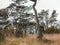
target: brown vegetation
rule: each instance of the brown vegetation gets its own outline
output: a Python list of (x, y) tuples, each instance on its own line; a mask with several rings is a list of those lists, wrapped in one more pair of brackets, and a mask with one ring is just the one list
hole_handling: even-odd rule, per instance
[(27, 35), (26, 37), (20, 38), (10, 37), (12, 38), (7, 38), (3, 41), (0, 41), (0, 45), (60, 45), (60, 34), (44, 34), (43, 41), (41, 41), (37, 39), (37, 35), (36, 34), (34, 35)]

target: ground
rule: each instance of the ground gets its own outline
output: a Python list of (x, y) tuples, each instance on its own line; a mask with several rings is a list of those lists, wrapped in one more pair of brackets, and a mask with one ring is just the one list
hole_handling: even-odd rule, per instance
[(0, 45), (60, 45), (60, 34), (44, 34), (43, 40), (41, 41), (37, 39), (37, 35), (35, 33), (34, 35), (30, 34), (25, 37), (21, 38), (10, 37), (12, 38), (6, 38), (6, 40), (2, 41), (0, 41)]

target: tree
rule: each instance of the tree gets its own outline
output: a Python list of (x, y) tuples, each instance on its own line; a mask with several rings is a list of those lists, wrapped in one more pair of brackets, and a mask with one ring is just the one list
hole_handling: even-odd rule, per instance
[(30, 0), (34, 2), (33, 9), (35, 14), (36, 22), (38, 30), (38, 38), (41, 39), (42, 39), (42, 33), (40, 29), (40, 26), (39, 21), (37, 15), (37, 11), (35, 7), (37, 3), (37, 0)]
[(38, 12), (39, 17), (38, 17), (40, 22), (43, 21), (41, 22), (45, 22), (46, 28), (47, 29), (48, 29), (49, 17), (49, 10), (42, 10), (39, 14)]
[(0, 29), (3, 30), (6, 28), (4, 27), (8, 24), (7, 17), (8, 19), (8, 15), (7, 12), (9, 12), (4, 9), (1, 9), (0, 12)]
[(52, 14), (49, 16), (49, 10), (44, 11), (46, 10), (42, 10), (39, 14), (38, 12), (39, 18), (38, 16), (40, 23), (42, 19), (42, 22), (45, 22), (46, 28), (44, 29), (48, 29), (49, 27), (50, 24), (51, 26), (50, 27), (54, 26), (53, 25), (57, 20), (56, 19), (57, 15), (56, 10), (53, 10)]
[[(14, 35), (17, 31), (19, 31), (19, 34), (21, 32), (22, 33), (22, 36), (24, 34), (25, 31), (23, 29), (24, 28), (24, 24), (27, 24), (29, 22), (29, 18), (28, 17), (30, 16), (30, 14), (28, 14), (28, 12), (31, 9), (31, 6), (29, 7), (24, 5), (21, 5), (21, 4), (25, 4), (26, 2), (25, 2), (26, 0), (15, 0), (15, 1), (13, 0), (15, 3), (13, 3), (8, 7), (8, 16), (9, 16), (9, 18), (11, 18), (11, 19), (10, 21), (13, 28), (16, 28), (14, 29)], [(11, 20), (13, 20), (11, 21)], [(24, 3), (23, 2), (24, 2)]]
[(51, 28), (53, 26), (54, 22), (58, 21), (56, 19), (56, 18), (58, 14), (57, 15), (56, 10), (53, 10), (53, 11), (49, 20), (50, 25), (51, 23)]

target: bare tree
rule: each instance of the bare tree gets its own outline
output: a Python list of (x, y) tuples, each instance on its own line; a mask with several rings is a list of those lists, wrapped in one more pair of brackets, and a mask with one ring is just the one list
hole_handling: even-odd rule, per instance
[(35, 14), (36, 22), (38, 30), (38, 38), (41, 39), (42, 39), (42, 33), (40, 29), (40, 26), (39, 21), (37, 15), (37, 11), (35, 7), (37, 3), (37, 0), (30, 0), (34, 2), (33, 9)]

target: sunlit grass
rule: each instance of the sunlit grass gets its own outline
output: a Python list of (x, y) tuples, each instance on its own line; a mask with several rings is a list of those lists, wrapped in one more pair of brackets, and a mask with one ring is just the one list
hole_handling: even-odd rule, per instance
[(33, 38), (27, 37), (21, 38), (23, 37), (19, 38), (11, 37), (13, 38), (8, 38), (3, 41), (0, 41), (0, 45), (51, 45), (51, 43), (46, 43), (46, 44), (32, 37)]
[(23, 45), (21, 44), (28, 45), (33, 45), (33, 44), (35, 40), (34, 38), (31, 39), (27, 38), (29, 39), (25, 38), (26, 39), (20, 38), (16, 38), (14, 39), (8, 40), (0, 41), (0, 45)]
[(11, 39), (9, 39), (1, 41), (0, 40), (0, 45), (19, 45), (22, 41), (23, 43), (23, 39), (15, 38)]
[(10, 43), (10, 41), (6, 40), (2, 41), (0, 41), (0, 45), (9, 45)]

